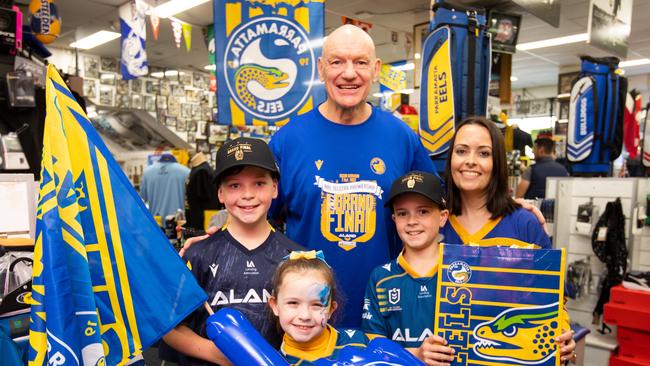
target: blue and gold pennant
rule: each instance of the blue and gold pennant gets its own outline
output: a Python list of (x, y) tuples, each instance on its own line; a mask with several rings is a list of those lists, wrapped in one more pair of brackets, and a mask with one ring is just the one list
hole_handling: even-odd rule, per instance
[(293, 116), (305, 113), (324, 100), (324, 87), (318, 82), (317, 61), (321, 54), (324, 31), (324, 0), (216, 0), (214, 6), (217, 76), (217, 96), (219, 116), (219, 123), (230, 125), (283, 125)]
[(559, 366), (560, 362), (559, 346), (552, 340), (561, 334), (566, 318), (563, 303), (565, 250), (521, 249), (502, 247), (481, 247), (461, 245), (442, 245), (438, 269), (438, 301), (436, 306), (435, 333), (446, 339), (455, 351), (455, 359), (450, 365), (472, 365), (493, 366), (526, 365)]

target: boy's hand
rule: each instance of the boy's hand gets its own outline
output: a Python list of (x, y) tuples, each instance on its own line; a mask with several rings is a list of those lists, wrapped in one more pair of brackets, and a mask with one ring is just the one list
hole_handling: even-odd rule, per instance
[(561, 346), (560, 347), (561, 362), (575, 362), (577, 356), (575, 352), (576, 344), (573, 338), (573, 331), (565, 330), (561, 335), (555, 338), (555, 343)]
[(447, 341), (443, 338), (437, 335), (433, 335), (426, 338), (418, 349), (418, 356), (426, 365), (437, 366), (446, 366), (450, 365), (450, 362), (454, 360), (454, 352), (453, 348), (447, 346)]
[(178, 254), (182, 257), (187, 249), (192, 245), (197, 242), (198, 242), (207, 238), (211, 235), (217, 232), (218, 228), (216, 227), (209, 227), (206, 231), (206, 235), (194, 237), (187, 239)]
[(524, 198), (518, 198), (514, 200), (519, 204), (525, 209), (529, 211), (535, 215), (539, 222), (542, 226), (544, 230), (547, 235), (550, 235), (547, 228), (545, 219), (541, 211), (535, 206), (527, 202)]

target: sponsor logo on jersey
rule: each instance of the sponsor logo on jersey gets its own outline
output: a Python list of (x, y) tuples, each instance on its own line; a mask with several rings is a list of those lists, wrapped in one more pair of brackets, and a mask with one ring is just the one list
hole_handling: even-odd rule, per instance
[(381, 158), (377, 157), (374, 158), (370, 160), (370, 168), (375, 174), (380, 175), (384, 174), (386, 170), (386, 166), (384, 162)]
[(421, 299), (424, 298), (428, 298), (432, 297), (432, 295), (429, 291), (426, 285), (420, 285), (420, 290), (417, 296), (417, 298)]
[(213, 263), (209, 266), (211, 271), (213, 277), (216, 277), (217, 272), (219, 265), (214, 263)]
[(249, 289), (243, 297), (238, 297), (235, 293), (235, 289), (231, 289), (225, 292), (217, 291), (212, 300), (210, 306), (216, 306), (232, 304), (249, 303), (247, 304), (262, 303), (267, 303), (268, 299), (271, 295), (265, 288), (260, 291), (253, 289)]
[(450, 281), (456, 284), (462, 284), (466, 283), (470, 280), (471, 276), (471, 270), (469, 266), (466, 262), (462, 261), (455, 261), (448, 266), (447, 271), (447, 276)]
[(393, 341), (400, 342), (422, 342), (428, 337), (433, 335), (433, 332), (429, 328), (425, 328), (419, 336), (415, 333), (412, 337), (410, 328), (406, 328), (402, 329), (398, 327), (393, 334), (391, 338)]
[(302, 28), (282, 17), (254, 17), (233, 31), (228, 40), (225, 50), (223, 66), (227, 89), (237, 105), (243, 110), (258, 118), (275, 120), (287, 117), (296, 111), (304, 104), (310, 94), (312, 83), (316, 70), (316, 59), (308, 37)]
[(364, 311), (368, 311), (370, 306), (370, 300), (368, 298), (364, 298), (364, 302), (363, 309)]
[(386, 271), (390, 272), (391, 270), (391, 263), (388, 263), (382, 266), (382, 269), (383, 267)]
[(259, 273), (253, 261), (252, 260), (250, 261), (246, 261), (246, 267), (244, 271), (244, 275), (258, 275)]
[(344, 332), (347, 334), (349, 338), (352, 338), (356, 333), (356, 331), (354, 330), (345, 330)]
[(323, 160), (319, 160), (321, 159), (315, 161), (315, 164), (317, 168), (317, 170), (320, 170), (323, 164)]

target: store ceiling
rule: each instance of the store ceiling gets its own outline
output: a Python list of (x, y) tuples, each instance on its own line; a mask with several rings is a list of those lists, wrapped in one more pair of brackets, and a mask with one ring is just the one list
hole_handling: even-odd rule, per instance
[[(326, 0), (326, 33), (340, 25), (342, 15), (358, 18), (373, 24), (370, 34), (376, 42), (378, 54), (386, 63), (407, 59), (404, 43), (404, 33), (413, 31), (413, 25), (429, 21), (429, 0)], [(514, 56), (512, 74), (519, 79), (513, 83), (513, 88), (525, 88), (557, 84), (557, 73), (578, 70), (579, 55), (606, 56), (605, 52), (585, 43), (573, 44), (528, 51), (518, 51)], [(58, 0), (57, 4), (61, 14), (63, 27), (60, 38), (51, 45), (65, 49), (76, 38), (76, 33), (84, 31), (88, 34), (100, 29), (114, 29), (119, 31), (118, 7), (126, 2), (125, 0)], [(147, 50), (150, 64), (165, 67), (201, 70), (207, 63), (207, 52), (201, 30), (194, 28), (191, 52), (187, 52), (183, 43), (179, 49), (175, 46), (169, 21), (161, 20), (158, 40), (154, 42), (150, 26), (147, 26)], [(562, 0), (560, 28), (555, 28), (515, 6), (508, 6), (509, 10), (523, 13), (522, 30), (519, 36), (519, 43), (534, 41), (587, 32), (589, 0)], [(628, 53), (628, 59), (650, 58), (650, 22), (647, 17), (650, 12), (650, 0), (635, 0)], [(213, 24), (212, 1), (176, 16), (181, 20), (203, 27)], [(119, 57), (119, 39), (89, 51), (91, 53), (109, 57)], [(626, 69), (628, 75), (650, 73), (650, 65)], [(469, 1), (470, 3), (505, 6), (507, 0)], [(391, 31), (397, 31), (399, 39), (396, 45), (391, 42)], [(26, 4), (29, 0), (17, 0), (18, 4)]]

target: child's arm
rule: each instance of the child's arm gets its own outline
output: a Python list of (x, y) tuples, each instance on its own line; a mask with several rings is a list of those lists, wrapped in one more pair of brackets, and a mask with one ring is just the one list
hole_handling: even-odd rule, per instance
[(454, 360), (454, 350), (450, 347), (448, 347), (445, 339), (437, 335), (433, 335), (426, 338), (418, 348), (405, 348), (419, 359), (423, 361), (426, 365), (435, 366), (445, 366), (450, 364), (450, 362)]
[(168, 333), (163, 337), (164, 341), (170, 346), (176, 350), (186, 355), (196, 358), (219, 364), (224, 366), (231, 365), (230, 361), (226, 357), (214, 344), (211, 340), (201, 337), (188, 327), (181, 324)]
[(373, 339), (377, 337), (381, 337), (390, 338), (384, 319), (380, 312), (379, 303), (376, 295), (375, 282), (375, 273), (378, 269), (375, 269), (372, 274), (366, 287), (364, 301), (361, 325), (363, 331), (369, 339)]

